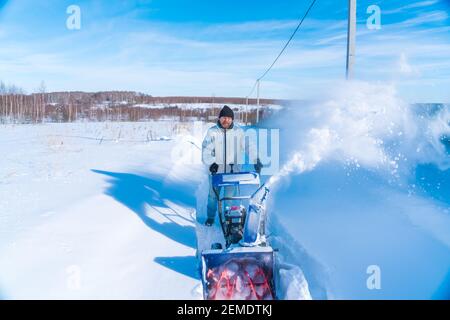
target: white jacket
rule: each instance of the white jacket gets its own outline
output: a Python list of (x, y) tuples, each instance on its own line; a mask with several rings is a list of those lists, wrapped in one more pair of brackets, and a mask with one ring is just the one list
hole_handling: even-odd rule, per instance
[[(202, 144), (202, 162), (209, 167), (213, 162), (219, 165), (218, 173), (240, 172), (243, 164), (249, 163), (251, 164), (255, 164), (257, 158), (256, 137), (248, 136), (248, 149), (245, 142), (246, 135), (240, 126), (233, 122), (232, 126), (228, 129), (221, 128), (219, 121), (217, 124), (210, 128), (208, 130)], [(245, 155), (249, 155), (247, 162)]]

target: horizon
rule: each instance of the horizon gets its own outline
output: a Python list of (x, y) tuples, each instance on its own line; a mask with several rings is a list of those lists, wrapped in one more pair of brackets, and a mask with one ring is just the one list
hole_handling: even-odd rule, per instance
[[(137, 91), (131, 90), (116, 90), (94, 91), (90, 91), (71, 90), (67, 91), (47, 91), (43, 94), (50, 94), (73, 93), (93, 94), (106, 93), (133, 93), (153, 98), (164, 98), (162, 99), (171, 98), (199, 98), (203, 99), (210, 98), (214, 100), (217, 99), (235, 99), (246, 99), (246, 96), (206, 96), (184, 95), (172, 95), (164, 96), (154, 95)], [(298, 102), (311, 103), (318, 100), (310, 99), (282, 98), (260, 97), (260, 101), (267, 101), (267, 100), (275, 102)], [(446, 102), (429, 101), (427, 102), (408, 102), (409, 105), (416, 104), (435, 104), (450, 105), (450, 101)], [(43, 92), (24, 92), (20, 94), (29, 95), (40, 94)], [(249, 105), (252, 100), (256, 105), (256, 98), (249, 98)], [(186, 104), (195, 104), (197, 103), (191, 102), (186, 102)], [(226, 103), (224, 102), (212, 102), (215, 103)], [(198, 103), (204, 103), (203, 101)]]

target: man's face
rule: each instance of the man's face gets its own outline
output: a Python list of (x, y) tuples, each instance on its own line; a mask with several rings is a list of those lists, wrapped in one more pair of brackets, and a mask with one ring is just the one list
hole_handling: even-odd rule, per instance
[(230, 117), (227, 117), (223, 116), (219, 118), (219, 121), (222, 127), (226, 129), (228, 129), (231, 125), (233, 121), (234, 120)]

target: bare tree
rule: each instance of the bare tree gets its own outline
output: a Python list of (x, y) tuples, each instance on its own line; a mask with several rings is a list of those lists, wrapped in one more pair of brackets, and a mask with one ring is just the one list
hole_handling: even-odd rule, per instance
[(45, 113), (46, 101), (46, 94), (45, 96), (46, 90), (46, 85), (43, 79), (40, 84), (38, 89), (39, 97), (39, 107), (41, 115), (41, 122), (44, 122)]

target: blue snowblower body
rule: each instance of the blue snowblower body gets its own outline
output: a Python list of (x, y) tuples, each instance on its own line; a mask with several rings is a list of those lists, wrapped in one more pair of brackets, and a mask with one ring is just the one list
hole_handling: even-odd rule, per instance
[[(225, 248), (219, 243), (212, 244), (210, 250), (204, 250), (201, 254), (203, 290), (204, 298), (208, 300), (271, 300), (276, 298), (274, 273), (275, 267), (274, 251), (267, 241), (265, 233), (266, 211), (265, 203), (269, 189), (264, 185), (260, 185), (259, 174), (254, 172), (243, 172), (241, 173), (232, 173), (216, 174), (212, 176), (212, 182), (218, 203), (218, 214), (225, 242)], [(233, 188), (233, 196), (223, 196), (223, 187)], [(218, 193), (219, 186), (222, 192)], [(247, 194), (241, 194), (246, 190)]]

